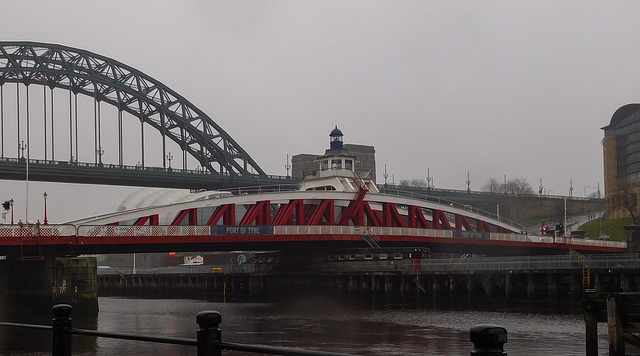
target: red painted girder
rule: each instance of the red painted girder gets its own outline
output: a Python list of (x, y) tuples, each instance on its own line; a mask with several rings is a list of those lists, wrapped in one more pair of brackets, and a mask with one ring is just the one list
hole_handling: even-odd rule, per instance
[(148, 225), (155, 226), (159, 225), (159, 218), (158, 214), (153, 214), (153, 215), (141, 217), (133, 224), (137, 226), (146, 225), (148, 221)]
[(239, 225), (270, 225), (271, 215), (270, 205), (270, 201), (266, 200), (267, 201), (259, 201), (252, 205), (247, 211), (241, 220)]
[[(353, 222), (353, 226), (382, 226), (382, 219), (379, 212), (371, 208), (368, 202), (361, 202), (355, 211), (354, 215), (351, 219), (346, 221), (347, 222), (341, 225), (349, 225), (349, 221)], [(365, 215), (367, 219), (365, 220)]]
[(382, 217), (382, 226), (387, 227), (408, 227), (404, 217), (399, 213), (394, 203), (386, 202), (383, 204)]
[(207, 223), (208, 226), (217, 225), (218, 221), (222, 218), (223, 222), (223, 225), (235, 225), (235, 204), (225, 204), (217, 207), (216, 209), (208, 220)]
[(486, 222), (481, 220), (477, 220), (477, 231), (484, 232), (491, 232), (490, 224)]
[(342, 211), (342, 215), (337, 225), (348, 225), (350, 220), (356, 218), (356, 215), (361, 214), (361, 205), (368, 190), (366, 189), (360, 189), (357, 193), (355, 199), (351, 201), (349, 205)]
[(324, 199), (321, 203), (317, 205), (308, 222), (306, 222), (306, 225), (313, 225), (311, 226), (320, 225), (335, 225), (334, 210), (334, 199)]
[(429, 223), (424, 216), (420, 207), (414, 206), (409, 206), (408, 213), (408, 227), (413, 228), (422, 228), (429, 229), (430, 227)]
[(433, 228), (436, 229), (441, 229), (452, 230), (452, 228), (444, 212), (441, 210), (432, 209), (432, 214), (433, 214), (432, 218)]
[(184, 218), (188, 216), (189, 220), (188, 218), (189, 225), (197, 225), (197, 208), (192, 208), (190, 209), (186, 209), (180, 212), (172, 222), (170, 225), (181, 225), (181, 224), (184, 219)]
[(463, 227), (465, 231), (473, 231), (473, 229), (467, 217), (463, 215), (457, 214), (455, 216), (455, 224), (456, 230), (463, 230)]
[(272, 221), (272, 225), (304, 225), (304, 204), (302, 199), (295, 199), (286, 204), (282, 204), (276, 213)]

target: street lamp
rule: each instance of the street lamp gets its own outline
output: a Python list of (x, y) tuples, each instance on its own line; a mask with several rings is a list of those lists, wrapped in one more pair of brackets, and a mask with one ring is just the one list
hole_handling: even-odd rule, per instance
[(103, 166), (102, 157), (104, 153), (104, 151), (100, 146), (96, 151), (96, 152), (98, 156), (98, 166), (101, 167)]
[(168, 159), (169, 165), (168, 170), (170, 171), (172, 170), (171, 166), (171, 162), (173, 158), (173, 157), (170, 152), (169, 152), (167, 156), (167, 161)]
[(284, 166), (286, 170), (286, 176), (288, 179), (289, 175), (289, 170), (291, 169), (291, 165), (289, 163), (289, 156), (287, 153), (287, 158), (285, 166)]
[(18, 146), (21, 151), (21, 159), (22, 159), (26, 158), (24, 156), (24, 150), (25, 150), (27, 146), (25, 144), (23, 140), (22, 140), (20, 144)]
[(47, 197), (48, 195), (45, 191), (43, 195), (44, 199), (44, 224), (46, 225), (48, 224), (47, 211)]

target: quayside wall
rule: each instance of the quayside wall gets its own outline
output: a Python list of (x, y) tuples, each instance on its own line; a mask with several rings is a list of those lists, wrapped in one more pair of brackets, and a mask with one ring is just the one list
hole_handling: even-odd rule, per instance
[(98, 312), (97, 266), (96, 259), (92, 257), (44, 257), (40, 256), (27, 258), (9, 258), (0, 260), (0, 309), (16, 309), (24, 306), (31, 310), (39, 309), (44, 310), (50, 310), (53, 305), (61, 303), (73, 304), (76, 308), (84, 313), (93, 314)]
[(322, 294), (357, 297), (396, 299), (448, 299), (471, 298), (475, 300), (583, 300), (585, 290), (594, 290), (599, 295), (614, 292), (624, 292), (640, 290), (640, 259), (634, 256), (607, 260), (577, 260), (569, 256), (551, 256), (546, 258), (527, 257), (493, 259), (481, 258), (464, 261), (397, 261), (392, 270), (365, 271), (343, 267), (339, 264), (325, 266), (325, 270), (300, 272), (288, 271), (266, 271), (258, 265), (248, 264), (242, 265), (243, 273), (235, 266), (236, 271), (225, 272), (223, 267), (200, 266), (196, 268), (191, 267), (188, 273), (177, 269), (112, 273), (98, 273), (98, 295), (188, 297), (251, 301), (275, 301), (310, 294)]

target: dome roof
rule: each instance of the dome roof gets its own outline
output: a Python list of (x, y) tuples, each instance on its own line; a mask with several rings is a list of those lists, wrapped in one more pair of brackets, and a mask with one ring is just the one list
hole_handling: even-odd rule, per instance
[(335, 128), (331, 131), (330, 136), (343, 136), (343, 134), (341, 130), (335, 126)]
[(638, 111), (640, 111), (640, 104), (634, 103), (632, 104), (628, 104), (623, 106), (616, 110), (611, 119), (609, 126), (607, 128), (611, 127), (615, 128), (617, 125), (621, 124), (623, 120)]

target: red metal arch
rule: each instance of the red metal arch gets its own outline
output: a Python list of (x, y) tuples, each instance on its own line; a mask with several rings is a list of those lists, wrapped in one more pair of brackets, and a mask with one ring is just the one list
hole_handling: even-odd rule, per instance
[[(325, 225), (391, 227), (399, 227), (487, 232), (512, 232), (505, 228), (477, 218), (456, 213), (450, 213), (437, 209), (429, 209), (418, 206), (404, 205), (400, 208), (393, 202), (382, 202), (380, 210), (373, 209), (369, 202), (362, 199), (355, 199), (346, 207), (337, 205), (333, 199), (312, 200), (305, 203), (305, 199), (292, 199), (285, 203), (274, 204), (268, 200), (259, 201), (250, 204), (242, 203), (247, 206), (246, 211), (242, 217), (236, 217), (236, 203), (225, 204), (217, 206), (206, 222), (206, 225), (261, 225), (265, 226), (298, 225)], [(186, 220), (189, 225), (198, 225), (198, 208), (188, 208), (179, 212), (170, 225), (183, 225)], [(134, 225), (158, 225), (159, 221), (158, 213), (138, 218)], [(406, 215), (399, 211), (406, 210)]]

